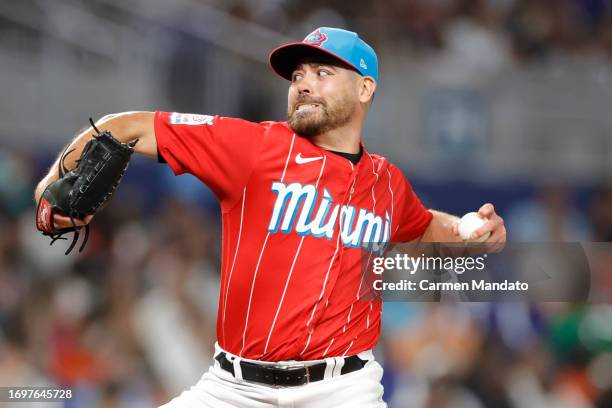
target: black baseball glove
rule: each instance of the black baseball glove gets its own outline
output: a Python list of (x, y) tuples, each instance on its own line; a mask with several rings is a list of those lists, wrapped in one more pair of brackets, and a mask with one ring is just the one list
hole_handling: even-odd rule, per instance
[[(65, 239), (63, 235), (70, 232), (74, 232), (73, 242), (67, 250), (66, 254), (70, 253), (79, 238), (79, 232), (83, 226), (76, 226), (74, 219), (82, 219), (88, 215), (93, 215), (103, 207), (113, 195), (126, 170), (138, 139), (128, 143), (122, 143), (115, 139), (109, 131), (100, 132), (90, 118), (90, 123), (97, 133), (85, 146), (75, 168), (70, 172), (64, 165), (65, 157), (72, 151), (64, 152), (59, 161), (59, 172), (60, 178), (48, 186), (43, 193), (38, 204), (36, 221), (37, 227), (43, 234), (52, 238), (51, 244), (60, 239)], [(58, 229), (54, 224), (53, 218), (55, 213), (69, 217), (73, 223), (72, 227)], [(80, 253), (86, 244), (89, 234), (89, 225), (85, 225), (85, 236), (79, 250)]]

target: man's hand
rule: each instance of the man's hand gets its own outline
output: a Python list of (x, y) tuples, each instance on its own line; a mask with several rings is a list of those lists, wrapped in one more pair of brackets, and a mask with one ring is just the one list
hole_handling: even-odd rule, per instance
[[(77, 218), (73, 218), (74, 226), (70, 218), (71, 217), (60, 215), (58, 212), (53, 215), (53, 224), (56, 229), (60, 229), (69, 228), (75, 226), (82, 226), (86, 225), (90, 223), (94, 216), (95, 215), (86, 215), (83, 219)], [(41, 185), (36, 189), (34, 197), (35, 203), (39, 203), (45, 188), (47, 184), (41, 181)], [(42, 185), (44, 188), (41, 188)]]
[[(54, 225), (57, 229), (61, 229), (73, 227), (73, 223), (69, 217), (58, 214), (54, 214), (53, 221), (54, 221)], [(78, 226), (82, 226), (86, 225), (90, 223), (94, 216), (95, 215), (87, 215), (82, 219), (74, 219), (74, 225)]]
[(489, 232), (491, 233), (487, 240), (481, 243), (465, 244), (458, 231), (459, 218), (455, 216), (438, 211), (433, 210), (429, 210), (433, 215), (432, 221), (422, 236), (418, 239), (410, 243), (415, 244), (418, 253), (434, 250), (434, 246), (421, 244), (438, 243), (447, 244), (443, 247), (454, 256), (464, 256), (466, 249), (469, 254), (473, 254), (485, 252), (501, 252), (505, 246), (506, 238), (506, 231), (503, 219), (496, 213), (493, 204), (487, 203), (479, 209), (478, 214), (487, 221), (483, 226), (475, 231), (470, 239), (475, 240)]
[[(474, 232), (470, 238), (474, 241), (490, 232), (491, 234), (487, 240), (483, 242), (489, 252), (499, 252), (504, 248), (506, 241), (506, 230), (503, 218), (496, 213), (493, 204), (489, 203), (485, 203), (478, 211), (479, 216), (487, 220), (485, 224)], [(453, 233), (459, 236), (458, 226), (458, 222), (453, 225)]]

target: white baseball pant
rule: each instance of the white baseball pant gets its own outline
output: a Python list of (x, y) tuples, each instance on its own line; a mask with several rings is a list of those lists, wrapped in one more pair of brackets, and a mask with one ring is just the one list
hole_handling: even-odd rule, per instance
[[(242, 359), (226, 352), (228, 359), (233, 362), (236, 377), (219, 367), (217, 360), (195, 385), (160, 408), (386, 408), (387, 404), (382, 401), (383, 389), (381, 382), (383, 369), (374, 359), (371, 351), (358, 354), (360, 358), (368, 361), (362, 369), (340, 376), (341, 365), (344, 361), (342, 357), (330, 358), (324, 360), (310, 361), (305, 364), (311, 365), (325, 361), (329, 364), (324, 379), (300, 386), (278, 387), (241, 380), (240, 363)], [(280, 362), (274, 364), (282, 366), (287, 365), (295, 365), (295, 362)], [(216, 355), (222, 351), (216, 344)], [(259, 364), (264, 362), (243, 359)]]

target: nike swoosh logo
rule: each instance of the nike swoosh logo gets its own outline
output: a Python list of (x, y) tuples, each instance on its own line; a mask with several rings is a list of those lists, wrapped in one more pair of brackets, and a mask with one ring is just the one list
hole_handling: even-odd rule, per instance
[(304, 164), (312, 162), (323, 159), (323, 157), (321, 156), (315, 157), (311, 157), (305, 158), (307, 157), (302, 157), (301, 153), (297, 153), (299, 154), (295, 157), (295, 162), (298, 164)]

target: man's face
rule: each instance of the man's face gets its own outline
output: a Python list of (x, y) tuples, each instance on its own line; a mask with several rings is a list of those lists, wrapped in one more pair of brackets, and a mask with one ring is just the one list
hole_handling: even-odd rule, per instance
[(307, 137), (318, 135), (345, 125), (353, 119), (359, 105), (358, 93), (359, 87), (359, 74), (351, 69), (333, 61), (318, 60), (302, 60), (293, 72), (288, 95), (288, 122), (293, 131), (302, 136)]

